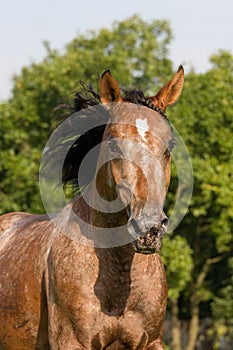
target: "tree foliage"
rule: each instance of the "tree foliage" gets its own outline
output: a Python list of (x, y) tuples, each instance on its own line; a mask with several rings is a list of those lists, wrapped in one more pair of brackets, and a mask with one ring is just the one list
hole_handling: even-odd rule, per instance
[(167, 267), (167, 278), (169, 283), (168, 296), (173, 299), (178, 299), (180, 294), (191, 280), (192, 279), (191, 272), (193, 266), (192, 255), (192, 251), (185, 238), (181, 237), (179, 234), (174, 237), (168, 237), (164, 239), (162, 253), (163, 264)]
[[(216, 296), (221, 295), (221, 299), (215, 299), (215, 311), (221, 300), (225, 305), (225, 310), (229, 310), (231, 306), (229, 298), (231, 279), (231, 272), (228, 266), (229, 259), (232, 254), (233, 239), (232, 235), (233, 219), (233, 204), (232, 200), (233, 190), (232, 176), (233, 172), (233, 161), (232, 154), (233, 140), (232, 136), (233, 128), (233, 101), (230, 96), (233, 84), (233, 56), (224, 51), (219, 51), (219, 53), (211, 57), (212, 68), (204, 74), (197, 74), (193, 72), (187, 75), (182, 99), (173, 110), (170, 118), (184, 140), (189, 150), (192, 161), (194, 173), (194, 187), (192, 199), (188, 214), (173, 235), (179, 234), (186, 239), (193, 252), (192, 257), (192, 279), (179, 295), (180, 303), (189, 306), (180, 310), (180, 316), (186, 318), (197, 313), (200, 318), (209, 315), (211, 302)], [(194, 345), (189, 341), (185, 349), (192, 350)], [(196, 325), (191, 322), (190, 335)], [(215, 315), (221, 316), (216, 311)]]

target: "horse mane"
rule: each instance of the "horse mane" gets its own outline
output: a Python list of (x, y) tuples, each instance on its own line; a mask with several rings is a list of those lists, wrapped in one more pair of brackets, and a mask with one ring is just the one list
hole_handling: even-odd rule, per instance
[[(85, 173), (85, 178), (78, 178), (79, 170), (81, 164), (85, 156), (96, 146), (101, 143), (103, 135), (108, 119), (108, 115), (107, 111), (103, 108), (101, 115), (103, 117), (103, 124), (94, 127), (83, 133), (77, 138), (70, 148), (65, 158), (62, 171), (62, 183), (64, 186), (68, 185), (72, 185), (74, 190), (79, 190), (83, 186), (87, 185), (91, 181), (94, 176), (98, 158), (92, 158), (92, 161), (89, 165), (88, 172)], [(73, 112), (74, 113), (82, 111), (91, 107), (99, 106), (101, 101), (100, 100), (100, 96), (96, 92), (91, 89), (85, 89), (85, 94), (81, 93), (75, 93)], [(86, 129), (84, 124), (88, 123), (88, 118), (94, 115), (89, 116), (88, 113), (85, 113), (86, 118), (82, 118), (81, 122), (84, 129)], [(96, 115), (99, 116), (99, 113)]]
[[(91, 182), (95, 174), (98, 157), (97, 153), (92, 159), (84, 175), (80, 177), (79, 170), (82, 162), (85, 157), (95, 146), (99, 145), (102, 141), (104, 131), (109, 118), (108, 112), (101, 104), (100, 95), (90, 87), (86, 87), (82, 81), (81, 84), (82, 90), (75, 93), (75, 97), (73, 101), (73, 105), (60, 105), (54, 110), (58, 111), (66, 109), (72, 110), (70, 113), (61, 119), (70, 120), (69, 127), (66, 131), (66, 135), (63, 133), (56, 132), (55, 143), (50, 146), (44, 153), (45, 159), (43, 168), (47, 168), (47, 172), (55, 171), (59, 166), (59, 162), (63, 162), (62, 171), (60, 182), (64, 187), (71, 185), (74, 191), (78, 191), (84, 186)], [(143, 91), (131, 90), (123, 90), (123, 101), (126, 102), (143, 105), (156, 111), (161, 115), (169, 122), (166, 116), (158, 107), (154, 106), (150, 100), (144, 96)], [(74, 136), (73, 129), (77, 130), (73, 143), (70, 143), (70, 135)], [(64, 153), (64, 148), (66, 151), (66, 141), (68, 145), (68, 152)], [(96, 106), (98, 109), (97, 113), (94, 113)], [(83, 132), (84, 129), (88, 131)]]
[(88, 170), (81, 178), (79, 171), (82, 162), (86, 155), (96, 146), (101, 143), (104, 131), (109, 118), (108, 112), (101, 104), (100, 95), (93, 90), (91, 86), (87, 88), (83, 82), (80, 82), (82, 90), (76, 93), (72, 104), (59, 104), (54, 110), (56, 113), (56, 118), (59, 122), (56, 128), (53, 132), (46, 146), (43, 154), (41, 167), (43, 176), (48, 180), (51, 180), (54, 185), (59, 187), (62, 186), (64, 187), (71, 186), (74, 192), (79, 191), (81, 187), (87, 185), (92, 179), (95, 173), (98, 157), (96, 156), (88, 165)]

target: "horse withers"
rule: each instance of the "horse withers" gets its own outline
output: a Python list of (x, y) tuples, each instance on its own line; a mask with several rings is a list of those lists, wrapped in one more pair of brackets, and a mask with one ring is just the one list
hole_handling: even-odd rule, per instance
[[(119, 86), (108, 70), (102, 74), (100, 85), (100, 97), (109, 119), (99, 135), (102, 141), (100, 149), (94, 179), (55, 217), (51, 218), (46, 215), (34, 215), (26, 213), (11, 213), (3, 215), (0, 220), (0, 350), (27, 350), (36, 349), (47, 350), (116, 349), (135, 349), (160, 350), (164, 349), (162, 341), (167, 298), (167, 286), (165, 272), (159, 254), (161, 240), (167, 229), (168, 220), (163, 210), (164, 203), (170, 179), (170, 152), (174, 142), (172, 129), (165, 115), (166, 107), (175, 103), (181, 94), (184, 77), (183, 67), (180, 67), (171, 80), (153, 97), (145, 97), (142, 93), (134, 92), (122, 96)], [(107, 205), (117, 200), (120, 209), (116, 212), (98, 209), (97, 192)], [(92, 238), (88, 236), (79, 222), (73, 219), (74, 214), (95, 230)], [(123, 245), (108, 243), (113, 231), (117, 232), (120, 228)], [(72, 160), (72, 151), (64, 164), (69, 171), (63, 174), (68, 174), (78, 156), (78, 146), (77, 151)], [(71, 239), (65, 232), (74, 233), (80, 240)], [(83, 238), (90, 244), (81, 244)], [(109, 233), (108, 241), (104, 242)]]

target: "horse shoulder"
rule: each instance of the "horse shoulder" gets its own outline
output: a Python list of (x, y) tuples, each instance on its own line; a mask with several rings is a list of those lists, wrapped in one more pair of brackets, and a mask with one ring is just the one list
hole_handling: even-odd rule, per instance
[[(35, 348), (40, 319), (41, 305), (41, 293), (43, 274), (46, 264), (47, 255), (50, 247), (53, 228), (47, 217), (43, 215), (39, 216), (23, 213), (5, 214), (0, 221), (1, 232), (0, 239), (0, 296), (0, 339), (6, 339), (3, 343), (6, 348), (13, 349), (24, 349), (23, 344), (27, 344), (27, 348)], [(19, 343), (15, 344), (16, 338)]]

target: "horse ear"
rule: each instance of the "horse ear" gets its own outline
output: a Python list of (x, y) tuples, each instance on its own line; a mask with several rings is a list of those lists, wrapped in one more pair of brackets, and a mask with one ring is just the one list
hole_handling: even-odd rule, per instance
[(121, 94), (120, 93), (120, 89), (117, 82), (116, 81), (112, 76), (110, 72), (110, 70), (106, 70), (102, 75), (101, 77), (100, 84), (100, 91), (101, 101), (104, 105), (105, 104), (113, 102), (121, 102), (122, 100)]
[(167, 107), (174, 104), (178, 99), (179, 98), (182, 91), (184, 80), (184, 70), (182, 66), (180, 66), (178, 70), (170, 81), (162, 88), (159, 91), (154, 97), (151, 97), (151, 101), (158, 107), (163, 111), (165, 112), (166, 108)]

